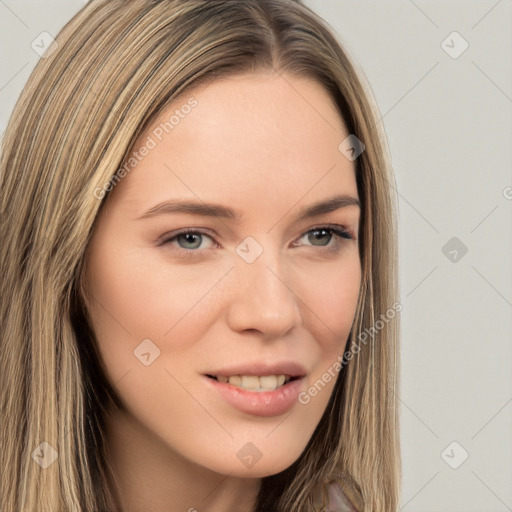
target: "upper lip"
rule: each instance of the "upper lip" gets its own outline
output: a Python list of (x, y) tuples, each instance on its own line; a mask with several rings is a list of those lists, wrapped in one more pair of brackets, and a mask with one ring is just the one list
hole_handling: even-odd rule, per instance
[(239, 364), (208, 372), (204, 375), (220, 376), (218, 375), (227, 376), (242, 375), (249, 376), (287, 375), (291, 377), (303, 377), (307, 373), (304, 367), (299, 363), (291, 361), (285, 361), (281, 362), (275, 362), (270, 364), (263, 362), (251, 362)]

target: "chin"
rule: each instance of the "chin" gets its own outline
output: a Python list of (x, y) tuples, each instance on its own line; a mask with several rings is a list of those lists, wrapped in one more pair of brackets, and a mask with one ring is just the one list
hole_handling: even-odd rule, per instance
[(203, 458), (202, 465), (208, 467), (214, 472), (240, 478), (263, 478), (280, 473), (290, 467), (300, 456), (304, 450), (305, 445), (285, 446), (281, 444), (282, 448), (280, 449), (270, 446), (268, 442), (249, 442), (237, 443), (236, 448), (229, 449), (220, 454), (215, 451), (209, 453), (209, 461)]

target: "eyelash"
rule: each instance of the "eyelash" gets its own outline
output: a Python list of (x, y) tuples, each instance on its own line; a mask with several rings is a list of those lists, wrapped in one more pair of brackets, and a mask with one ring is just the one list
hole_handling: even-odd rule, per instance
[[(337, 225), (321, 225), (310, 229), (303, 233), (299, 238), (300, 239), (312, 232), (325, 230), (326, 231), (333, 235), (333, 239), (338, 238), (333, 245), (323, 246), (319, 246), (309, 245), (309, 247), (317, 247), (329, 253), (337, 253), (341, 248), (342, 240), (353, 240), (354, 237), (344, 227)], [(164, 238), (158, 245), (163, 246), (171, 244), (174, 241), (181, 235), (186, 234), (191, 234), (205, 236), (209, 238), (216, 243), (211, 235), (201, 230), (194, 230), (194, 228), (183, 228), (172, 233), (172, 236)], [(199, 257), (203, 251), (199, 249), (190, 249), (178, 248), (177, 250), (187, 257)]]

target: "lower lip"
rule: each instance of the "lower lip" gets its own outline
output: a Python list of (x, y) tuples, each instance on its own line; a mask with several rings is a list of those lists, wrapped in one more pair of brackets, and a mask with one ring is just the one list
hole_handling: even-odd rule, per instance
[(208, 385), (220, 393), (227, 402), (241, 411), (248, 414), (265, 417), (277, 416), (290, 410), (297, 401), (302, 386), (303, 378), (296, 379), (272, 391), (250, 391), (204, 376)]

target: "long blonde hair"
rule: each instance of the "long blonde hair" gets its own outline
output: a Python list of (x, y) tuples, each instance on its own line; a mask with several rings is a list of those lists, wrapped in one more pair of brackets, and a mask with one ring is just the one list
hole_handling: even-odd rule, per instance
[[(334, 100), (349, 131), (366, 145), (356, 162), (356, 178), (362, 208), (360, 235), (362, 279), (356, 314), (347, 347), (355, 356), (344, 361), (328, 406), (306, 449), (295, 463), (280, 474), (263, 478), (256, 512), (301, 512), (318, 510), (316, 497), (328, 479), (338, 480), (359, 511), (390, 512), (398, 508), (401, 474), (397, 414), (399, 320), (388, 313), (398, 302), (396, 202), (393, 175), (384, 134), (370, 89), (325, 22), (298, 0), (92, 0), (63, 28), (50, 52), (39, 61), (14, 110), (2, 144), (0, 193), (1, 229), (1, 295), (0, 396), (1, 414), (0, 443), (0, 511), (7, 512), (108, 511), (112, 505), (104, 445), (104, 416), (107, 405), (117, 399), (105, 376), (94, 335), (84, 309), (81, 288), (85, 251), (104, 199), (99, 201), (93, 192), (105, 184), (121, 166), (136, 140), (158, 113), (187, 89), (222, 76), (268, 70), (313, 78), (323, 85)], [(34, 462), (43, 447), (51, 455), (54, 448), (58, 461), (45, 468)]]

